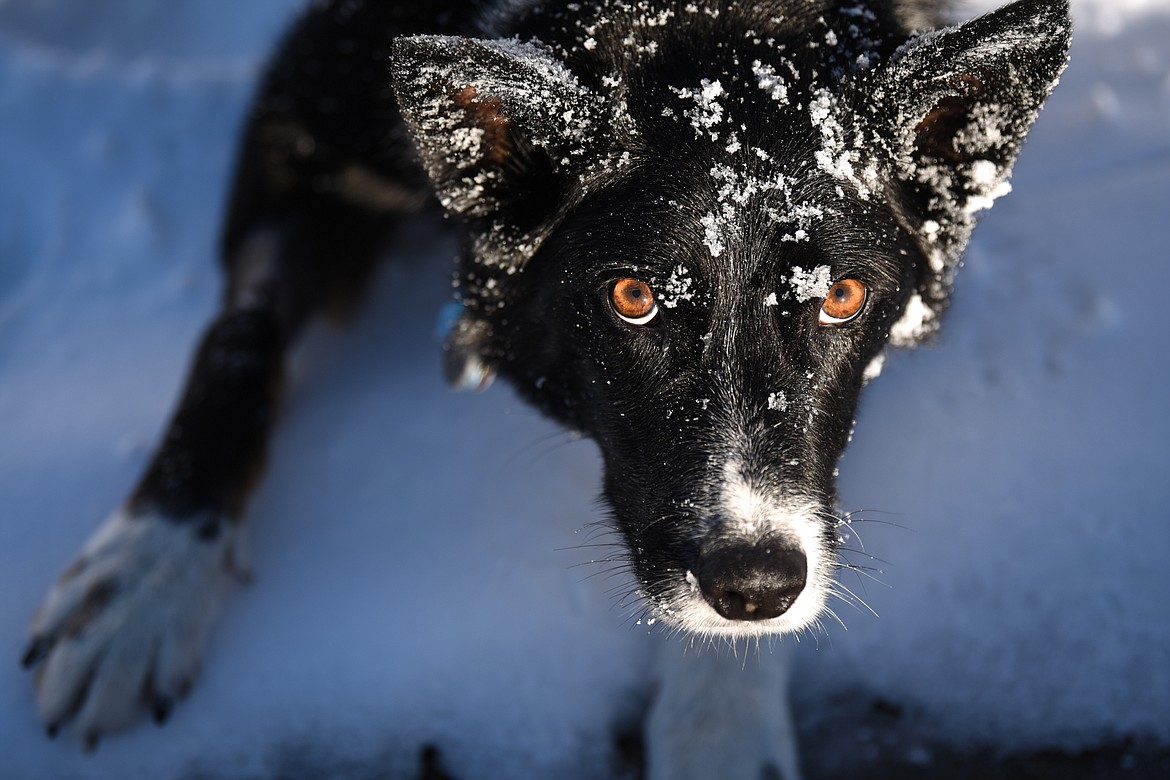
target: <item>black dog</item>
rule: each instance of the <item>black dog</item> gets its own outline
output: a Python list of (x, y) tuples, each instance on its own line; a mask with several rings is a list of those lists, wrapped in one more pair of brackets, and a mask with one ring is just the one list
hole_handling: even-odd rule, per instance
[[(922, 3), (875, 0), (418, 2), (336, 0), (314, 4), (287, 38), (259, 93), (246, 132), (221, 245), (228, 284), (221, 311), (202, 339), (182, 402), (140, 484), (62, 576), (36, 617), (26, 664), (41, 663), (37, 702), (51, 734), (69, 720), (88, 744), (150, 709), (160, 721), (190, 685), (204, 644), (240, 563), (236, 550), (248, 495), (259, 477), (282, 389), (282, 355), (312, 316), (351, 308), (399, 219), (438, 203), (464, 227), (467, 246), (457, 272), (458, 317), (446, 346), (449, 377), (457, 385), (477, 387), (502, 374), (538, 409), (597, 440), (605, 463), (605, 500), (647, 611), (691, 635), (737, 638), (805, 630), (825, 615), (835, 569), (835, 466), (848, 440), (861, 387), (878, 371), (885, 346), (918, 344), (935, 330), (977, 213), (1002, 193), (1020, 145), (1066, 62), (1069, 31), (1067, 0), (1023, 0), (961, 26), (915, 35), (939, 21)], [(648, 730), (651, 777), (749, 778), (798, 772), (780, 676), (763, 681), (692, 658), (668, 672)]]

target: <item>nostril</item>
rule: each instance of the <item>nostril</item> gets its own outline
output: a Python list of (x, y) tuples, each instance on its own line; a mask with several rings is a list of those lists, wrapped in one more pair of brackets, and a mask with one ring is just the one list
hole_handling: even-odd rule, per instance
[(725, 619), (747, 621), (764, 620), (776, 617), (789, 610), (805, 586), (807, 577), (807, 560), (801, 550), (777, 545), (749, 545), (745, 544), (719, 548), (704, 555), (696, 573), (700, 590), (710, 605)]

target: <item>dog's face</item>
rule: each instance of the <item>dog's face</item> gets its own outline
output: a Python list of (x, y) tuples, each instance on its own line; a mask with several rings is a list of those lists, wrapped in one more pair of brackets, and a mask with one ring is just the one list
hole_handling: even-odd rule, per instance
[[(510, 292), (506, 343), (513, 346), (496, 361), (529, 395), (596, 439), (605, 462), (605, 501), (626, 544), (642, 593), (665, 615), (691, 629), (711, 633), (790, 629), (807, 625), (820, 612), (832, 568), (834, 469), (848, 438), (865, 371), (879, 352), (913, 285), (912, 242), (887, 210), (837, 196), (830, 177), (812, 172), (789, 217), (753, 219), (768, 203), (781, 204), (785, 196), (769, 191), (731, 205), (700, 162), (675, 159), (642, 160), (620, 182), (586, 198), (549, 238)], [(775, 181), (773, 167), (762, 161), (735, 175), (737, 183)], [(727, 223), (712, 228), (711, 213)]]
[[(446, 38), (405, 38), (395, 50), (398, 97), (443, 204), (468, 219), (471, 245), (458, 282), (465, 311), (449, 342), (453, 378), (475, 383), (498, 371), (539, 407), (597, 440), (605, 462), (605, 498), (641, 593), (658, 615), (691, 632), (733, 636), (799, 630), (814, 623), (825, 607), (835, 565), (835, 467), (850, 435), (860, 391), (889, 340), (909, 344), (930, 334), (949, 294), (951, 278), (977, 212), (1000, 192), (1024, 135), (1063, 66), (1068, 41), (1064, 3), (1027, 1), (953, 30), (909, 42), (878, 16), (853, 10), (802, 22), (732, 13), (663, 25), (671, 17), (630, 15), (604, 37), (596, 24), (567, 25), (549, 46)], [(696, 39), (729, 43), (695, 49)]]

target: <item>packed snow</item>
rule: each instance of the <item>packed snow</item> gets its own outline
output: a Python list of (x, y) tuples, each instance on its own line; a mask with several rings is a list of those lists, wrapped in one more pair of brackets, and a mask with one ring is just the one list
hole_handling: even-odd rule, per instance
[(826, 265), (819, 265), (808, 271), (799, 266), (794, 267), (789, 282), (792, 288), (793, 293), (798, 301), (803, 302), (817, 298), (824, 298), (828, 293), (832, 284), (831, 277), (831, 268)]
[[(372, 776), (415, 777), (421, 745), (437, 745), (444, 768), (459, 780), (612, 777), (612, 732), (632, 728), (646, 702), (652, 654), (669, 638), (619, 605), (624, 581), (607, 577), (605, 538), (593, 534), (599, 474), (597, 451), (541, 420), (499, 384), (485, 394), (454, 394), (443, 387), (435, 319), (447, 297), (452, 243), (425, 226), (407, 233), (353, 326), (313, 330), (292, 359), (294, 383), (267, 477), (249, 512), (256, 583), (238, 592), (212, 642), (199, 684), (162, 730), (143, 724), (85, 756), (66, 737), (50, 743), (35, 717), (31, 675), (17, 667), (33, 610), (55, 576), (134, 483), (176, 398), (190, 349), (218, 299), (214, 244), (238, 127), (264, 57), (298, 1), (0, 0), (0, 663), (0, 779)], [(1009, 751), (1087, 748), (1134, 736), (1170, 746), (1170, 613), (1163, 591), (1170, 540), (1169, 360), (1158, 291), (1170, 285), (1170, 0), (1077, 0), (1072, 62), (1019, 159), (1011, 188), (977, 228), (936, 348), (888, 352), (865, 396), (854, 439), (841, 467), (841, 504), (851, 510), (850, 557), (881, 581), (841, 575), (874, 612), (837, 608), (847, 625), (799, 642), (796, 717), (809, 736), (877, 700), (896, 703), (924, 740)], [(698, 131), (716, 128), (701, 91), (692, 94)], [(761, 72), (760, 88), (782, 100), (782, 80)], [(691, 294), (682, 269), (671, 300)]]

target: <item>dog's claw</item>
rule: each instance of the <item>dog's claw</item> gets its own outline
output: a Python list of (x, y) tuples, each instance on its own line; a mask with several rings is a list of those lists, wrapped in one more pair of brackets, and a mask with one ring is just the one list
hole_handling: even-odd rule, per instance
[(27, 669), (37, 664), (46, 657), (51, 647), (51, 643), (42, 636), (36, 636), (31, 639), (21, 659), (21, 666)]
[(151, 711), (153, 720), (159, 726), (163, 725), (168, 721), (173, 709), (174, 703), (171, 698), (163, 696), (157, 696), (152, 700)]
[(83, 751), (87, 754), (94, 754), (100, 743), (100, 738), (97, 732), (93, 731), (88, 731), (83, 738)]
[(47, 724), (45, 731), (48, 738), (52, 740), (56, 738), (59, 733), (60, 728), (60, 724), (56, 722)]

